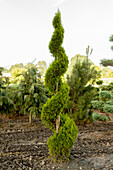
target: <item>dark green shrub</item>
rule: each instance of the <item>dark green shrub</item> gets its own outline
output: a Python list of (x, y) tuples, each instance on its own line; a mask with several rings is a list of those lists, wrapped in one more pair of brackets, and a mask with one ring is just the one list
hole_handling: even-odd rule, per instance
[(97, 109), (102, 110), (103, 108), (103, 106), (104, 102), (102, 101), (95, 100), (91, 101), (91, 103), (94, 109)]
[(87, 88), (86, 91), (85, 90), (82, 96), (79, 96), (78, 100), (76, 104), (76, 109), (74, 113), (73, 112), (75, 122), (78, 124), (83, 124), (89, 122), (89, 120), (93, 119), (91, 118), (92, 116), (92, 109), (91, 100), (94, 93), (94, 92), (92, 89), (90, 92), (90, 86), (89, 88), (89, 92)]
[(100, 91), (99, 94), (100, 101), (101, 100), (105, 101), (113, 98), (113, 95), (108, 91)]
[(3, 68), (1, 66), (0, 68), (0, 113), (3, 113), (8, 114), (12, 112), (14, 108), (15, 107), (13, 102), (8, 96), (8, 87), (7, 86), (9, 85), (8, 80), (7, 78), (3, 78), (2, 75)]
[(93, 96), (93, 100), (99, 100), (99, 89), (100, 91), (99, 87), (94, 87), (95, 92)]
[(108, 85), (100, 85), (100, 87), (101, 91), (105, 91), (109, 90)]
[[(70, 112), (71, 116), (73, 113), (74, 121), (78, 123), (83, 124), (88, 121), (91, 117), (91, 109), (92, 111), (91, 101), (94, 96), (96, 97), (98, 97), (94, 95), (96, 94), (97, 96), (97, 91), (98, 89), (92, 86), (95, 81), (99, 78), (100, 74), (95, 68), (96, 67), (93, 67), (91, 62), (89, 61), (87, 57), (79, 56), (75, 56), (75, 64), (73, 67), (71, 74), (67, 76), (67, 84), (69, 85), (70, 89), (70, 94), (69, 92), (70, 99), (69, 104), (71, 100), (73, 103), (73, 105), (69, 105), (68, 105), (67, 109), (69, 110), (69, 106), (70, 106)], [(90, 85), (89, 83), (90, 81)]]
[(103, 108), (103, 111), (107, 113), (113, 113), (113, 105), (107, 104), (105, 104)]
[(109, 82), (108, 89), (108, 90), (112, 92), (113, 94), (113, 82), (111, 82), (110, 84)]
[(0, 97), (0, 113), (10, 114), (14, 109), (15, 107), (13, 101), (9, 98), (8, 97), (6, 94), (1, 96)]
[(103, 84), (103, 80), (99, 80), (97, 81), (96, 82), (97, 85), (102, 85)]
[(101, 85), (100, 87), (101, 91), (112, 91), (113, 89), (113, 83), (111, 83), (113, 82), (109, 83), (109, 85)]
[[(18, 95), (19, 85), (15, 84), (17, 85), (11, 85), (8, 89), (8, 93), (7, 93), (9, 98), (14, 102), (15, 107), (13, 111), (15, 114), (16, 112), (19, 116), (21, 101), (20, 103), (20, 98), (19, 100)], [(19, 113), (17, 113), (17, 112), (18, 112)]]
[(15, 112), (16, 115), (29, 115), (29, 120), (30, 124), (32, 121), (32, 117), (36, 118), (35, 117), (41, 114), (43, 104), (47, 101), (46, 90), (46, 89), (43, 83), (41, 82), (41, 78), (39, 73), (38, 70), (35, 65), (31, 67), (25, 70), (27, 71), (23, 74), (23, 81), (22, 79), (18, 85), (12, 85), (9, 90), (9, 92), (8, 92), (10, 97), (14, 102), (16, 107)]
[(109, 119), (105, 116), (101, 115), (97, 113), (94, 113), (93, 116), (93, 121), (107, 121)]

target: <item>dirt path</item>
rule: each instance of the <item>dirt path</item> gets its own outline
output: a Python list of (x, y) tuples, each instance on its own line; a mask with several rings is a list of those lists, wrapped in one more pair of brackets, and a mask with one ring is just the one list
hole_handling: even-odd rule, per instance
[(97, 122), (91, 125), (79, 126), (79, 132), (76, 144), (71, 151), (70, 160), (65, 163), (59, 164), (52, 163), (48, 156), (49, 156), (47, 144), (47, 138), (52, 135), (51, 131), (43, 126), (40, 119), (37, 119), (32, 125), (28, 125), (28, 120), (26, 119), (11, 120), (7, 119), (4, 120), (0, 118), (0, 170), (4, 169), (5, 170), (23, 170), (21, 169), (30, 170), (41, 170), (56, 169), (67, 170), (65, 169), (77, 170), (81, 169), (88, 170), (100, 169), (105, 170), (113, 170), (113, 122), (105, 122), (103, 123)]

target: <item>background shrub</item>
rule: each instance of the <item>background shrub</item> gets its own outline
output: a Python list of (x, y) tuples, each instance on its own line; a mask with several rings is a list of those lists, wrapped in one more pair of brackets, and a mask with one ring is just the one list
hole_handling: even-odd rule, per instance
[(99, 113), (94, 113), (93, 116), (93, 121), (107, 121), (108, 119), (106, 116), (98, 114)]
[(113, 113), (113, 105), (107, 104), (105, 104), (103, 108), (103, 111), (107, 113)]
[(95, 100), (91, 101), (91, 103), (94, 109), (97, 109), (102, 110), (103, 108), (103, 106), (104, 102), (102, 101)]
[(100, 101), (101, 100), (105, 101), (113, 98), (113, 95), (108, 91), (100, 91), (99, 94)]
[(96, 82), (97, 85), (102, 85), (103, 84), (103, 80), (99, 80), (97, 81)]

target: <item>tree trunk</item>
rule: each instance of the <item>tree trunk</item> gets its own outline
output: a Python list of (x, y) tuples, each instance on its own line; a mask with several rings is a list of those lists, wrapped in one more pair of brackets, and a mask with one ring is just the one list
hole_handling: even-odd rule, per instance
[(56, 120), (56, 133), (58, 134), (59, 133), (60, 125), (60, 116), (59, 114)]
[[(59, 114), (56, 120), (56, 133), (58, 134), (60, 127), (60, 116)], [(56, 88), (56, 95), (58, 92), (58, 83), (57, 81)]]
[[(59, 114), (56, 120), (56, 133), (58, 134), (60, 127), (60, 116)], [(56, 88), (56, 95), (58, 92), (58, 83), (57, 81)], [(58, 55), (57, 57), (58, 53), (58, 50), (57, 53), (56, 58), (54, 59), (58, 60)]]
[(31, 125), (32, 121), (32, 115), (30, 111), (29, 116), (29, 122)]
[(72, 114), (72, 108), (70, 108), (70, 114)]

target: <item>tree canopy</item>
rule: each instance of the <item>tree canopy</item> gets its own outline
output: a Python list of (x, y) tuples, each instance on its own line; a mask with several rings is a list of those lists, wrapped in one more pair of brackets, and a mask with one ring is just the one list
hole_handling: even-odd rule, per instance
[[(100, 63), (101, 65), (105, 67), (110, 66), (112, 66), (113, 68), (113, 59), (102, 59)], [(111, 35), (109, 39), (110, 42), (113, 42), (113, 35)], [(113, 50), (113, 46), (111, 46), (112, 51)]]

